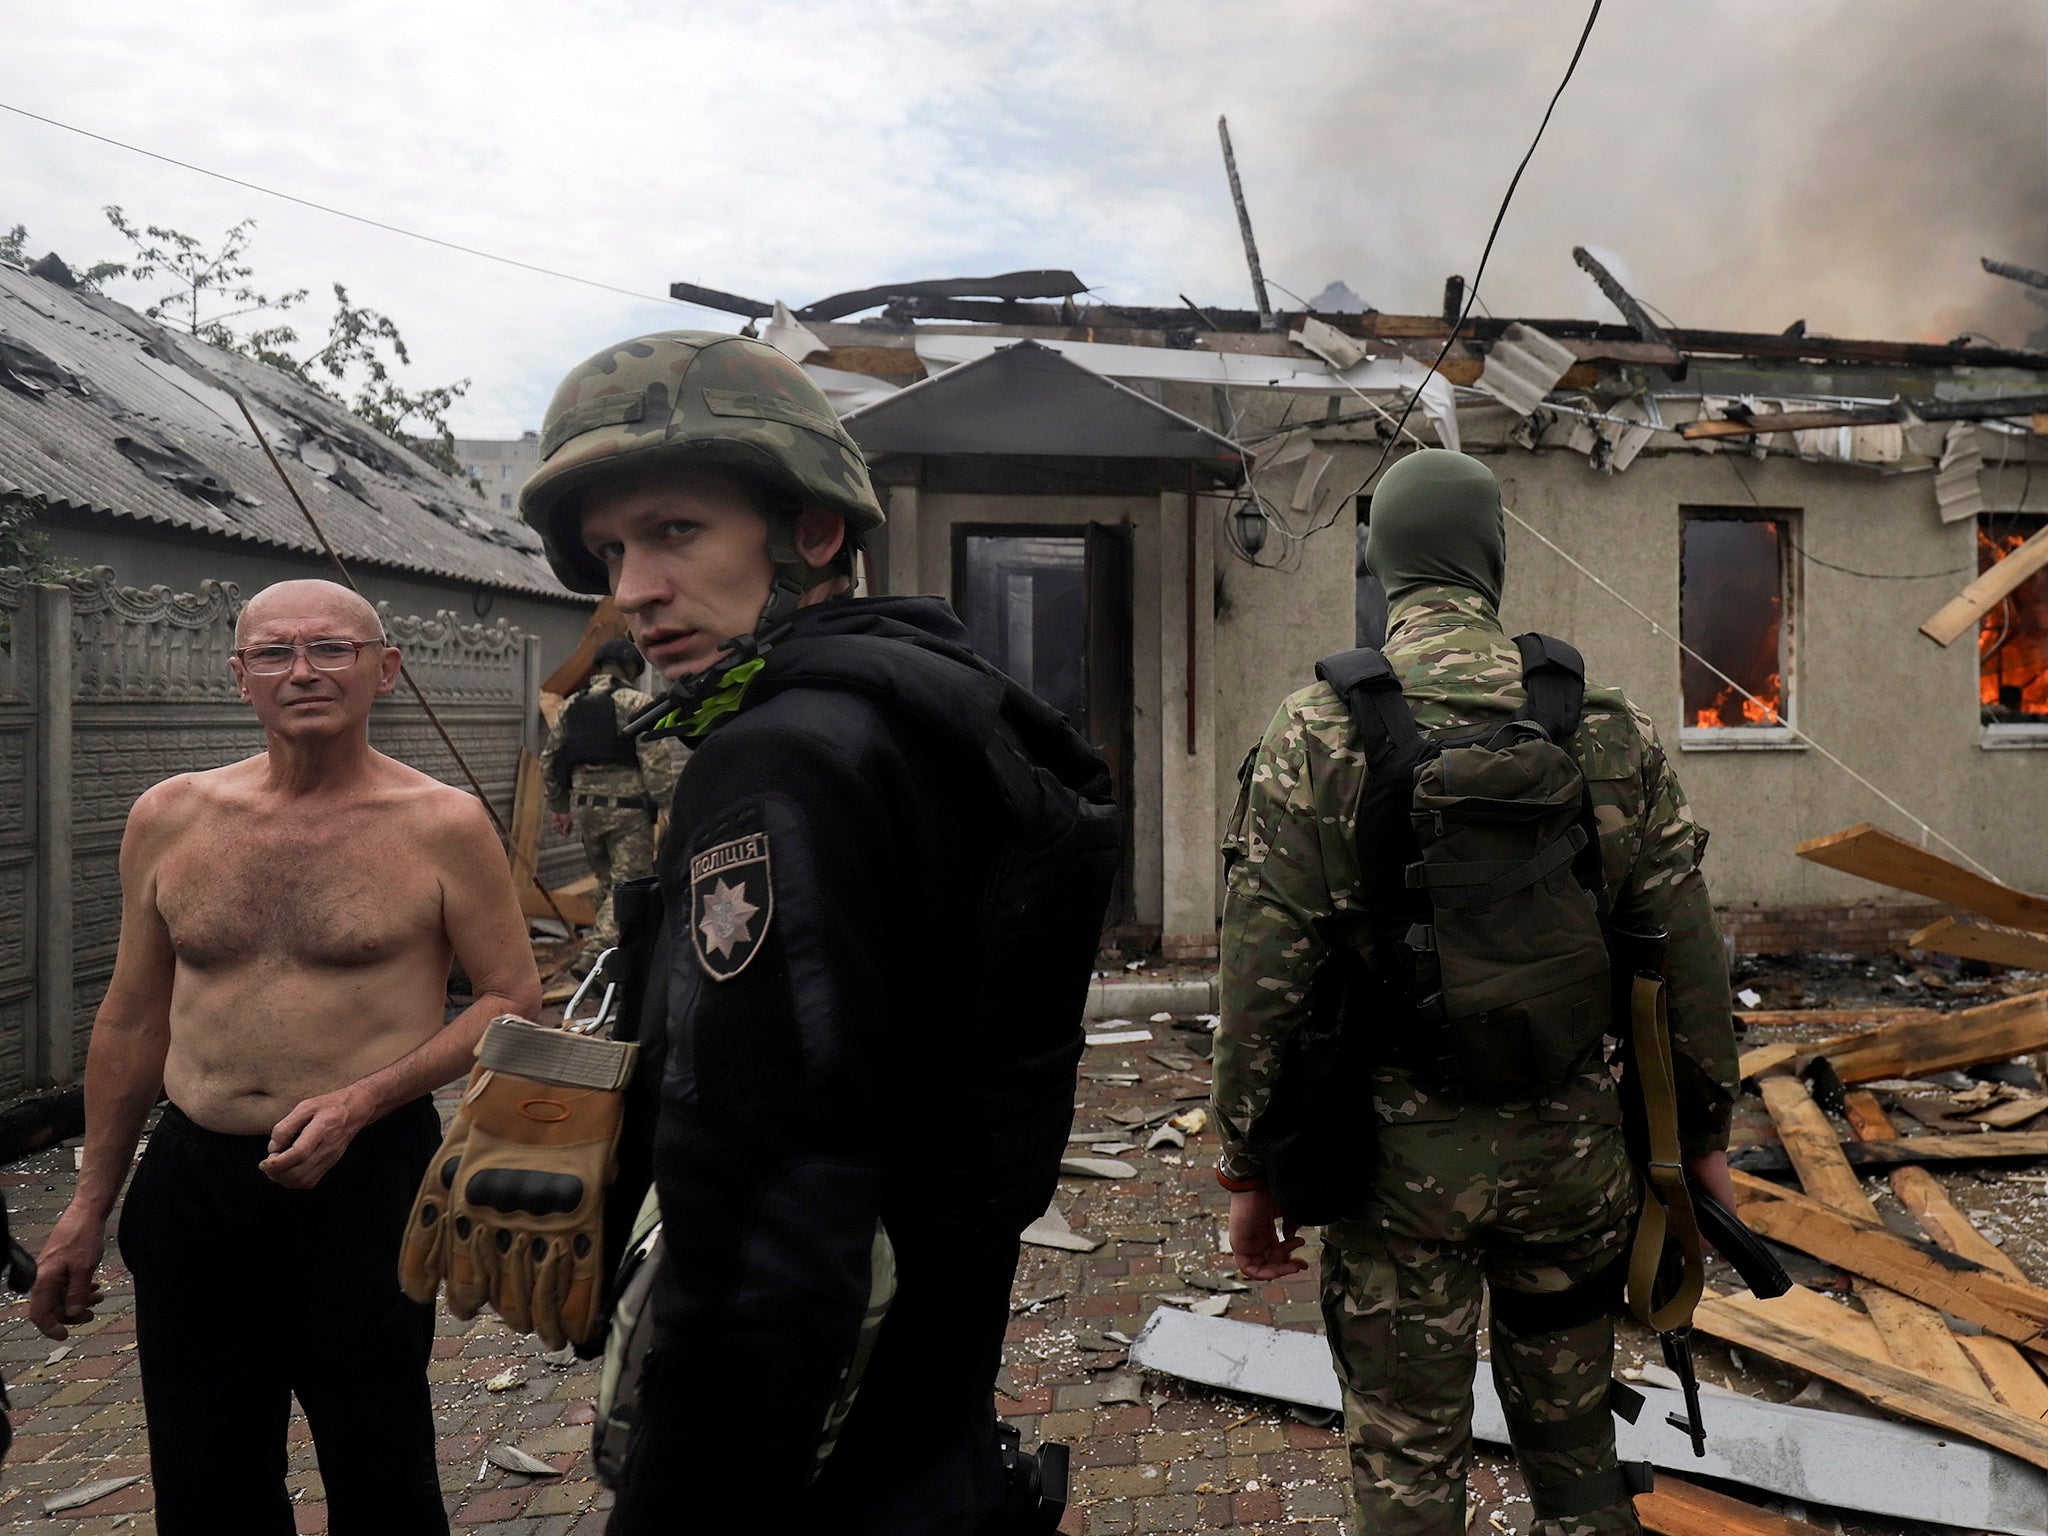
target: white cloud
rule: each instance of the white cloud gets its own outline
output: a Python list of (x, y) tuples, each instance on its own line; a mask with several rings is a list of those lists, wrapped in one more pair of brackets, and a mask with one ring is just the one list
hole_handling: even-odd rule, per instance
[[(254, 214), (262, 282), (323, 293), (334, 278), (400, 321), (422, 382), (472, 377), (459, 428), (490, 435), (534, 425), (554, 380), (577, 358), (637, 328), (737, 322), (660, 300), (677, 277), (793, 303), (890, 279), (1069, 265), (1111, 300), (1249, 302), (1216, 144), (1215, 115), (1228, 111), (1268, 271), (1299, 293), (1339, 276), (1379, 307), (1434, 312), (1446, 273), (1471, 274), (1494, 209), (1584, 21), (1578, 5), (1280, 3), (1054, 0), (1023, 8), (907, 0), (773, 0), (662, 11), (613, 3), (406, 4), (349, 0), (316, 9), (201, 0), (175, 7), (106, 0), (88, 12), (20, 11), (8, 19), (9, 74), (0, 99), (268, 186), (650, 295), (644, 303), (515, 271), (338, 220), (0, 113), (1, 219), (78, 262), (114, 252), (99, 204), (207, 236)], [(1754, 0), (1688, 7), (1612, 0), (1504, 227), (1483, 292), (1493, 311), (1602, 313), (1568, 250), (1591, 244), (1682, 323), (1777, 329), (1799, 314), (1832, 331), (1944, 337), (1966, 321), (2019, 342), (2033, 312), (1973, 269), (1979, 252), (2048, 265), (2038, 140), (2048, 19), (2021, 0), (1985, 0), (1965, 11), (1892, 0), (1785, 7)]]

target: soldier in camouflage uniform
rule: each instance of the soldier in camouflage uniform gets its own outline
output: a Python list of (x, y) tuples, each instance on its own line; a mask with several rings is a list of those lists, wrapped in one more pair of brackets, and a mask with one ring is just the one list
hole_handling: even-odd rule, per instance
[[(1591, 1280), (1625, 1254), (1641, 1192), (1625, 1149), (1615, 1080), (1599, 1059), (1538, 1101), (1492, 1105), (1393, 1066), (1374, 1067), (1368, 1093), (1380, 1158), (1365, 1206), (1323, 1232), (1323, 1312), (1344, 1395), (1358, 1536), (1453, 1536), (1464, 1531), (1472, 1382), (1483, 1294), (1492, 1294), (1491, 1363), (1543, 1536), (1597, 1536), (1640, 1529), (1618, 1473), (1607, 1398), (1613, 1349), (1612, 1314), (1568, 1319), (1542, 1302)], [(1284, 1040), (1307, 1016), (1311, 987), (1325, 964), (1373, 966), (1354, 830), (1367, 768), (1347, 705), (1320, 680), (1288, 697), (1242, 772), (1241, 797), (1223, 850), (1229, 872), (1221, 942), (1222, 1019), (1215, 1050), (1214, 1096), (1224, 1145), (1218, 1175), (1232, 1191), (1231, 1245), (1245, 1274), (1268, 1279), (1304, 1269), (1247, 1136), (1269, 1099)], [(1724, 1156), (1737, 1073), (1721, 934), (1699, 868), (1707, 833), (1694, 822), (1649, 720), (1617, 690), (1588, 685), (1573, 751), (1597, 815), (1602, 872), (1611, 909), (1670, 933), (1667, 973), (1681, 1136), (1691, 1173), (1733, 1207)], [(1428, 449), (1395, 465), (1375, 493), (1367, 560), (1391, 599), (1391, 633), (1383, 649), (1424, 734), (1512, 713), (1525, 701), (1521, 658), (1496, 617), (1506, 553), (1498, 486), (1486, 466), (1462, 454)]]
[(577, 832), (600, 888), (595, 925), (571, 969), (583, 976), (603, 952), (619, 943), (612, 896), (612, 887), (653, 873), (656, 819), (671, 797), (681, 767), (682, 749), (674, 740), (627, 740), (617, 732), (653, 702), (649, 695), (632, 685), (645, 668), (639, 652), (628, 640), (611, 640), (598, 647), (593, 675), (585, 687), (569, 698), (551, 728), (541, 756), (541, 771), (558, 836)]

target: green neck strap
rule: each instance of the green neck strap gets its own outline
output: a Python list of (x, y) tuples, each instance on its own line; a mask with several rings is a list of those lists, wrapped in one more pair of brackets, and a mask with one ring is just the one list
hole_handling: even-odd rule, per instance
[(732, 667), (721, 676), (714, 687), (697, 701), (695, 709), (685, 718), (680, 709), (672, 710), (654, 723), (652, 730), (659, 732), (674, 731), (686, 740), (695, 740), (720, 718), (738, 711), (749, 685), (765, 666), (766, 657), (757, 656)]

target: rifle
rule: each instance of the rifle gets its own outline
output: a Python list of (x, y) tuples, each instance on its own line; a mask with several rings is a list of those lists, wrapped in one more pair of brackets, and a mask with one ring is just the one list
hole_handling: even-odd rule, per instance
[(1734, 1213), (1703, 1189), (1685, 1168), (1678, 1141), (1676, 1100), (1663, 974), (1667, 935), (1660, 930), (1633, 930), (1616, 923), (1608, 929), (1617, 996), (1615, 1018), (1628, 1018), (1622, 1081), (1624, 1131), (1632, 1158), (1645, 1176), (1645, 1200), (1629, 1262), (1627, 1291), (1630, 1313), (1657, 1333), (1665, 1361), (1681, 1382), (1687, 1413), (1668, 1415), (1668, 1422), (1689, 1436), (1696, 1456), (1705, 1456), (1705, 1433), (1690, 1343), (1692, 1314), (1704, 1287), (1703, 1239), (1723, 1254), (1759, 1298), (1782, 1295), (1790, 1288), (1790, 1279), (1762, 1241)]

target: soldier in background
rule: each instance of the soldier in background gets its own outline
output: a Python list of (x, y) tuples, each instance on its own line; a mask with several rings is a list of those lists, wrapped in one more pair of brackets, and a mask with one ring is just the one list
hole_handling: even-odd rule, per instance
[[(1640, 1529), (1616, 1460), (1608, 1400), (1618, 1259), (1624, 1265), (1641, 1191), (1625, 1145), (1616, 1083), (1595, 1041), (1568, 1079), (1526, 1102), (1486, 1102), (1430, 1070), (1442, 1048), (1376, 948), (1363, 895), (1386, 853), (1356, 837), (1369, 784), (1360, 728), (1332, 685), (1321, 680), (1287, 698), (1246, 766), (1225, 854), (1228, 876), (1220, 945), (1222, 1013), (1213, 1074), (1233, 1251), (1244, 1274), (1265, 1281), (1303, 1270), (1298, 1238), (1267, 1187), (1254, 1125), (1269, 1104), (1286, 1040), (1308, 1019), (1326, 967), (1343, 973), (1347, 996), (1371, 999), (1345, 1025), (1361, 1032), (1371, 1078), (1358, 1084), (1352, 1145), (1378, 1160), (1362, 1209), (1323, 1230), (1321, 1305), (1344, 1396), (1355, 1530), (1382, 1536), (1458, 1536), (1466, 1530), (1465, 1489), (1482, 1280), (1491, 1304), (1492, 1369), (1534, 1507), (1536, 1536), (1618, 1536)], [(1706, 843), (1647, 717), (1617, 690), (1587, 684), (1577, 730), (1565, 742), (1591, 802), (1607, 911), (1670, 937), (1666, 964), (1680, 1140), (1693, 1178), (1733, 1208), (1725, 1157), (1737, 1070), (1723, 945), (1698, 861)], [(1365, 559), (1392, 609), (1383, 652), (1424, 735), (1508, 717), (1525, 703), (1523, 661), (1498, 620), (1506, 550), (1499, 487), (1486, 465), (1463, 454), (1427, 449), (1401, 461), (1380, 480)]]
[(622, 733), (622, 726), (653, 703), (651, 697), (632, 685), (644, 673), (644, 658), (630, 641), (615, 638), (597, 648), (592, 678), (566, 702), (549, 733), (540, 761), (556, 834), (577, 833), (600, 886), (595, 926), (570, 969), (579, 977), (587, 973), (600, 954), (619, 943), (611, 888), (653, 874), (656, 822), (666, 808), (681, 767), (683, 752), (674, 740), (633, 740)]

